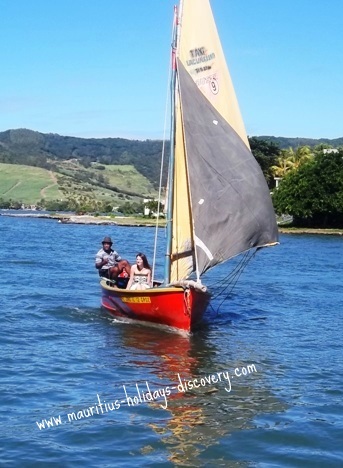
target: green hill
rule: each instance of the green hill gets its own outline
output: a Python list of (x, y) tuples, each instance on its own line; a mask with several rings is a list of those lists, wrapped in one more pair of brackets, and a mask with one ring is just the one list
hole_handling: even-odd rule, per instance
[[(46, 134), (26, 129), (18, 129), (0, 132), (0, 162), (42, 167), (46, 169), (56, 170), (56, 166), (59, 162), (75, 159), (85, 167), (90, 167), (93, 162), (102, 165), (132, 166), (141, 174), (157, 189), (159, 184), (161, 155), (163, 142), (159, 140), (131, 140), (120, 138), (101, 138), (103, 139), (69, 137), (56, 134)], [(253, 138), (273, 142), (281, 148), (297, 147), (306, 145), (313, 146), (324, 143), (337, 147), (343, 145), (343, 138), (327, 139), (292, 138), (268, 136), (258, 136)], [(166, 179), (166, 165), (164, 171), (164, 183)]]
[[(26, 129), (18, 129), (0, 132), (0, 199), (22, 202), (36, 205), (39, 201), (70, 200), (78, 201), (78, 206), (91, 205), (102, 202), (107, 203), (112, 206), (118, 206), (124, 203), (140, 203), (144, 198), (156, 198), (160, 175), (161, 157), (163, 142), (159, 140), (147, 140), (143, 141), (118, 138), (87, 139), (83, 138), (61, 136), (56, 134), (46, 134)], [(325, 139), (291, 138), (268, 136), (259, 136), (250, 139), (255, 156), (265, 173), (266, 169), (262, 167), (261, 148), (255, 153), (256, 140), (263, 140), (276, 145), (281, 149), (308, 145), (312, 147), (324, 143), (336, 147), (343, 145), (343, 137), (332, 140)], [(163, 186), (166, 182), (168, 153), (165, 158)], [(274, 153), (267, 158), (267, 169), (271, 163)]]
[(160, 166), (162, 147), (162, 140), (151, 140), (141, 141), (118, 138), (90, 139), (62, 136), (55, 134), (46, 134), (25, 129), (0, 131), (0, 162), (36, 166), (54, 170), (54, 164), (61, 161), (76, 159), (85, 167), (89, 167), (92, 162), (107, 165), (132, 166), (157, 188), (160, 174)]
[(55, 200), (64, 201), (73, 199), (83, 205), (93, 206), (97, 203), (105, 202), (112, 206), (119, 206), (125, 203), (141, 203), (144, 198), (156, 198), (159, 178), (162, 145), (162, 141), (136, 141), (117, 138), (99, 139), (86, 139), (62, 136), (54, 134), (45, 134), (25, 129), (0, 131), (0, 199), (6, 201), (22, 202), (26, 204), (35, 204)]
[(301, 146), (307, 146), (314, 147), (321, 144), (326, 144), (330, 145), (335, 148), (343, 145), (343, 137), (334, 139), (325, 139), (327, 138), (316, 139), (296, 137), (297, 138), (286, 137), (262, 136), (254, 137), (260, 140), (263, 140), (274, 143), (279, 146), (280, 149), (286, 149), (291, 148), (295, 149)]
[(143, 198), (155, 198), (157, 193), (152, 184), (132, 166), (125, 165), (121, 166), (107, 166), (104, 170), (96, 167), (84, 168), (75, 160), (58, 162), (56, 171), (31, 166), (0, 163), (0, 199), (6, 201), (20, 202), (20, 203), (40, 205), (53, 200), (65, 201), (73, 199), (86, 204), (107, 203), (113, 207), (121, 205), (126, 202), (134, 203), (141, 203)]
[(49, 200), (64, 198), (56, 180), (56, 175), (50, 171), (37, 167), (16, 165), (13, 171), (14, 166), (11, 164), (0, 164), (0, 198), (5, 200), (10, 199), (17, 202), (24, 201), (29, 204), (35, 204), (42, 198)]

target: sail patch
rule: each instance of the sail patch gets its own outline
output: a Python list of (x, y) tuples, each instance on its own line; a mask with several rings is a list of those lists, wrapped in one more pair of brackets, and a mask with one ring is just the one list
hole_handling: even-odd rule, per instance
[(201, 239), (200, 239), (196, 236), (194, 236), (196, 246), (197, 246), (202, 249), (207, 256), (210, 261), (213, 260), (213, 256), (211, 252)]

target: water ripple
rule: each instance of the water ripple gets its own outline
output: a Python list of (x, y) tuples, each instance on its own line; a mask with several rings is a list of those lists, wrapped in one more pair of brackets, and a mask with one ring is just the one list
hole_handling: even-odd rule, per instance
[[(114, 320), (99, 307), (100, 290), (94, 264), (94, 256), (101, 238), (108, 234), (115, 238), (117, 251), (133, 259), (138, 247), (151, 257), (153, 242), (150, 229), (62, 225), (48, 220), (1, 218), (1, 256), (12, 260), (0, 264), (0, 275), (2, 322), (1, 345), (2, 369), (0, 386), (2, 396), (0, 461), (6, 466), (40, 466), (175, 466), (343, 466), (343, 454), (341, 449), (343, 380), (341, 333), (342, 327), (342, 238), (329, 236), (283, 236), (281, 246), (256, 256), (227, 300), (216, 287), (228, 274), (228, 264), (209, 272), (207, 282), (214, 284), (214, 299), (207, 324), (195, 334), (187, 335)], [(128, 405), (127, 397), (138, 397), (138, 391), (148, 392), (147, 384), (152, 392), (174, 387), (166, 399), (160, 395), (151, 401)], [(180, 383), (197, 381), (228, 371), (230, 379), (183, 391), (178, 390)], [(10, 240), (22, 230), (25, 234), (21, 251), (13, 253)], [(39, 430), (38, 423), (61, 417), (61, 425)], [(105, 403), (111, 405), (120, 401), (120, 409), (106, 411)], [(248, 373), (247, 366), (254, 364), (256, 372)], [(42, 234), (53, 242), (41, 243)]]

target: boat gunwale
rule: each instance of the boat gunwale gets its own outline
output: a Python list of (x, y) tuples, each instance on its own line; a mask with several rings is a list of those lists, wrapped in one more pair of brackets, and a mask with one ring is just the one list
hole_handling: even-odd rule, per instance
[[(108, 280), (102, 279), (100, 282), (101, 287), (106, 290), (112, 292), (122, 295), (131, 295), (135, 296), (140, 295), (153, 295), (163, 293), (177, 293), (184, 292), (185, 288), (181, 286), (171, 286), (159, 287), (151, 288), (143, 290), (131, 290), (119, 288), (115, 286), (111, 286), (107, 284)], [(197, 292), (206, 295), (212, 295), (207, 291), (201, 291), (197, 290)], [(189, 289), (193, 290), (194, 288), (190, 287)]]

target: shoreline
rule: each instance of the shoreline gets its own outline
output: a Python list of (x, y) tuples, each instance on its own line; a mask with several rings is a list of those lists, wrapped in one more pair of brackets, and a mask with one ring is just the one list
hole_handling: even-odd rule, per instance
[[(112, 225), (134, 227), (154, 227), (157, 225), (150, 219), (138, 218), (132, 217), (118, 216), (114, 218), (110, 216), (77, 215), (62, 213), (58, 214), (36, 213), (7, 213), (1, 212), (0, 216), (23, 218), (39, 218), (56, 220), (57, 222), (65, 224), (100, 225)], [(164, 219), (159, 221), (160, 227), (164, 227), (166, 223)]]
[[(7, 213), (1, 212), (0, 216), (30, 218), (37, 218), (52, 219), (64, 224), (110, 225), (134, 227), (155, 227), (156, 225), (153, 220), (149, 219), (122, 216), (124, 217), (98, 216), (87, 215), (59, 214), (29, 213)], [(343, 236), (343, 229), (325, 229), (303, 228), (285, 227), (279, 226), (279, 234), (310, 234), (333, 235)], [(166, 223), (165, 219), (161, 219), (159, 222), (159, 227), (165, 227)]]
[(280, 234), (311, 234), (330, 235), (334, 235), (343, 236), (343, 230), (337, 229), (327, 229), (305, 228), (295, 228), (290, 227), (288, 228), (282, 227), (278, 229)]

